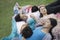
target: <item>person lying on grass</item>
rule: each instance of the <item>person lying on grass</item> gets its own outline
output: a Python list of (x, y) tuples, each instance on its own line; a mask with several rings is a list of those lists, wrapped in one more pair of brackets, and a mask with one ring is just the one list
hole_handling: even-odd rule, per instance
[(24, 24), (24, 25), (21, 29), (22, 39), (25, 40), (42, 40), (47, 33), (51, 32), (52, 28), (53, 28), (57, 25), (57, 21), (55, 19), (51, 18), (47, 19), (41, 21), (42, 27), (39, 27), (32, 31), (30, 27), (28, 25)]

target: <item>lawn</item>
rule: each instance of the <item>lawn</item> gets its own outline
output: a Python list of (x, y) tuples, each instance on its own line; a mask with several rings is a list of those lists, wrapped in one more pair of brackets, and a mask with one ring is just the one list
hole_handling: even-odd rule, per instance
[(13, 15), (13, 7), (16, 2), (18, 2), (20, 6), (21, 5), (22, 6), (30, 4), (32, 5), (36, 5), (45, 4), (46, 5), (54, 1), (55, 0), (0, 0), (0, 39), (3, 37), (8, 36), (10, 34), (11, 30), (11, 19)]

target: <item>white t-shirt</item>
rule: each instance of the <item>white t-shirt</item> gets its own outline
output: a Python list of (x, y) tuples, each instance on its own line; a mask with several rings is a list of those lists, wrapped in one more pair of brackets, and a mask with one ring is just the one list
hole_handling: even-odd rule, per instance
[(32, 14), (38, 19), (40, 18), (40, 12), (39, 11), (31, 13)]
[(40, 18), (40, 12), (38, 10), (37, 12), (29, 13), (25, 15), (28, 16), (27, 22), (30, 18), (31, 19), (30, 15), (33, 14), (36, 18), (38, 22)]
[(16, 22), (17, 28), (17, 33), (20, 34), (20, 30), (23, 24), (25, 24), (25, 22), (23, 21), (19, 21), (21, 22)]

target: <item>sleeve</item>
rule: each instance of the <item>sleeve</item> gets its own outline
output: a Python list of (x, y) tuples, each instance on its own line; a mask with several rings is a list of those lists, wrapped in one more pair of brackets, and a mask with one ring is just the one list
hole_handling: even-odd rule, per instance
[(43, 39), (44, 40), (51, 40), (51, 38), (52, 38), (50, 34), (46, 34)]
[(32, 18), (27, 21), (27, 22), (32, 30), (36, 29), (35, 28), (35, 23), (36, 23), (34, 19)]

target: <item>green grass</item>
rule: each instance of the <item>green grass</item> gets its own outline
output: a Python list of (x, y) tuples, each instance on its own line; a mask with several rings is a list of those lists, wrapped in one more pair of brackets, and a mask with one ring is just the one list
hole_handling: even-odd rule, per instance
[(8, 36), (10, 34), (11, 30), (11, 19), (13, 15), (13, 7), (16, 2), (20, 3), (18, 4), (22, 6), (25, 5), (29, 5), (27, 4), (36, 5), (45, 4), (46, 5), (54, 1), (55, 0), (0, 0), (0, 39), (3, 37)]

